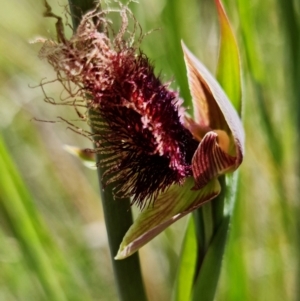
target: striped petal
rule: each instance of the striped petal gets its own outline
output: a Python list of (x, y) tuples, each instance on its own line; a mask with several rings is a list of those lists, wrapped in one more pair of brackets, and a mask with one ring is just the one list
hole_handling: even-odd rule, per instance
[(244, 150), (244, 133), (242, 124), (238, 114), (223, 90), (216, 80), (202, 63), (190, 52), (186, 46), (182, 42), (182, 44), (187, 71), (190, 89), (193, 101), (195, 122), (202, 128), (214, 130), (221, 130), (226, 132), (230, 140), (229, 154), (236, 157), (235, 165), (239, 166), (242, 161)]
[(212, 199), (218, 195), (220, 191), (220, 185), (217, 179), (212, 179), (202, 190), (192, 190), (193, 184), (193, 178), (188, 178), (183, 186), (175, 185), (171, 187), (168, 191), (160, 195), (153, 205), (144, 209), (139, 215), (124, 237), (118, 253), (114, 259), (123, 259), (131, 255), (173, 223), (199, 207), (204, 203)]
[(192, 189), (198, 190), (205, 186), (211, 179), (215, 178), (220, 175), (231, 170), (235, 164), (236, 158), (231, 156), (226, 153), (220, 145), (218, 140), (219, 140), (218, 134), (212, 131), (206, 134), (202, 140), (198, 148), (193, 157), (192, 162), (192, 168), (195, 181), (195, 185)]
[(200, 189), (213, 179), (226, 172), (233, 171), (241, 164), (244, 152), (244, 133), (242, 124), (238, 114), (223, 90), (219, 84), (206, 68), (187, 48), (184, 44), (182, 44), (187, 71), (188, 75), (189, 85), (193, 101), (195, 121), (187, 120), (187, 126), (197, 140), (201, 141), (193, 157), (192, 164), (193, 175), (195, 179), (195, 184), (194, 189)]

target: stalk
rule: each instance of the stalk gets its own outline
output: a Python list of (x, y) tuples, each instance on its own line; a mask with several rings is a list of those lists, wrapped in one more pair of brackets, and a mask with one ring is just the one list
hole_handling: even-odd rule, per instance
[[(203, 301), (213, 301), (215, 296), (218, 282), (220, 276), (221, 266), (227, 240), (227, 235), (230, 222), (230, 214), (224, 214), (224, 209), (225, 201), (232, 203), (235, 201), (231, 199), (226, 200), (226, 195), (228, 199), (231, 196), (226, 194), (225, 176), (221, 176), (219, 179), (222, 189), (220, 195), (210, 202), (198, 209), (194, 214), (196, 238), (197, 240), (197, 251), (198, 255), (195, 273), (193, 293), (192, 300), (195, 301), (200, 299)], [(233, 188), (237, 183), (231, 183)]]
[[(110, 187), (103, 189), (101, 178), (102, 180), (103, 169), (98, 168), (98, 176), (100, 189), (100, 193), (104, 214), (108, 239), (114, 274), (120, 301), (146, 301), (147, 299), (142, 278), (140, 263), (138, 253), (134, 254), (128, 258), (120, 261), (114, 260), (115, 255), (116, 255), (121, 241), (127, 231), (131, 225), (133, 221), (130, 203), (130, 199), (115, 200)], [(92, 0), (69, 0), (69, 3), (72, 15), (72, 19), (74, 30), (77, 27), (83, 14), (88, 11), (95, 8), (95, 2)], [(91, 128), (92, 132), (96, 132), (92, 120), (91, 123)], [(97, 161), (98, 163), (101, 157), (97, 154)]]

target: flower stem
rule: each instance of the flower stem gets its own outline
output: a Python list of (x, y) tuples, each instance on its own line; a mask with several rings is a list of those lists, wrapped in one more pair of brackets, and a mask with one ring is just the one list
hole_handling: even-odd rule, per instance
[(194, 212), (195, 227), (197, 240), (198, 252), (194, 282), (193, 296), (192, 300), (197, 300), (200, 298), (204, 301), (213, 301), (216, 291), (218, 281), (220, 275), (221, 265), (227, 239), (227, 235), (230, 219), (230, 215), (224, 215), (224, 207), (226, 196), (226, 187), (225, 176), (220, 176), (219, 180), (221, 187), (221, 192), (218, 197), (217, 197)]
[[(116, 282), (118, 290), (119, 298), (122, 301), (146, 301), (147, 299), (142, 278), (139, 257), (137, 252), (128, 258), (120, 261), (114, 260), (114, 257), (117, 253), (118, 249), (123, 237), (133, 222), (131, 208), (129, 199), (115, 200), (112, 191), (110, 187), (103, 189), (101, 181), (103, 172), (102, 168), (98, 168), (98, 174), (100, 189), (100, 193), (104, 214), (112, 262)], [(72, 15), (72, 21), (75, 29), (78, 25), (83, 13), (95, 8), (95, 4), (94, 0), (69, 0), (70, 8)], [(95, 132), (92, 120), (91, 122), (92, 132)], [(99, 161), (101, 156), (97, 156), (97, 164)]]
[[(99, 183), (101, 191), (100, 192), (104, 214), (110, 249), (112, 259), (117, 254), (120, 243), (128, 229), (132, 223), (132, 215), (130, 207), (130, 202), (128, 199), (114, 200), (111, 189), (109, 188), (101, 189), (102, 168), (98, 168)], [(120, 300), (125, 301), (142, 301), (147, 300), (142, 279), (138, 253), (136, 253), (131, 256), (122, 260), (113, 260), (113, 267), (119, 293)]]

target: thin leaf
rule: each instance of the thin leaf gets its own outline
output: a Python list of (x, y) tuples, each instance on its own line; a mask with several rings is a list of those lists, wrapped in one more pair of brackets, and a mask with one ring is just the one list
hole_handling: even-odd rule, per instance
[(192, 301), (212, 301), (214, 298), (219, 277), (224, 251), (227, 239), (227, 235), (230, 218), (228, 216), (223, 219), (221, 224), (217, 230), (205, 256), (199, 273), (195, 285), (193, 292), (193, 296)]
[(16, 170), (14, 165), (5, 148), (4, 142), (0, 139), (0, 189), (1, 193), (0, 198), (0, 206), (4, 214), (7, 218), (15, 235), (18, 240), (29, 265), (40, 281), (43, 288), (47, 294), (50, 300), (64, 301), (68, 299), (60, 283), (54, 268), (49, 259), (47, 252), (43, 247), (42, 243), (46, 241), (42, 226), (39, 218), (31, 203), (31, 198)]
[(180, 259), (178, 272), (176, 281), (175, 286), (175, 290), (174, 301), (183, 301), (190, 300), (194, 280), (197, 257), (197, 244), (195, 238), (195, 225), (194, 220), (191, 215), (189, 219), (187, 228), (183, 242)]
[(219, 58), (217, 72), (217, 79), (231, 101), (237, 111), (241, 116), (241, 83), (240, 62), (238, 46), (233, 32), (229, 21), (223, 6), (220, 0), (215, 0), (217, 8), (218, 13), (221, 32), (221, 36)]

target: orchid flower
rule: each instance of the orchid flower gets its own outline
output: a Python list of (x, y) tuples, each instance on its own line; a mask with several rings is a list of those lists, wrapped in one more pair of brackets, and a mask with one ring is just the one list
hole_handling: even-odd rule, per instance
[[(219, 176), (237, 169), (243, 160), (244, 133), (240, 119), (232, 104), (216, 80), (199, 60), (182, 44), (194, 114), (193, 118), (187, 115), (177, 92), (170, 89), (168, 84), (163, 84), (160, 78), (154, 74), (154, 69), (146, 55), (138, 50), (141, 38), (135, 43), (135, 34), (128, 29), (129, 20), (135, 22), (127, 6), (119, 10), (122, 21), (118, 34), (112, 34), (107, 16), (111, 11), (92, 11), (83, 17), (74, 35), (68, 40), (64, 35), (61, 26), (57, 26), (58, 42), (45, 40), (39, 56), (47, 59), (57, 73), (57, 79), (67, 88), (71, 83), (76, 87), (69, 91), (70, 97), (74, 98), (73, 105), (84, 103), (87, 110), (87, 121), (93, 124), (94, 132), (92, 136), (96, 145), (95, 151), (101, 156), (100, 164), (105, 170), (103, 177), (104, 186), (113, 185), (116, 197), (131, 197), (132, 204), (136, 204), (141, 208), (141, 212), (123, 239), (116, 260), (128, 257), (174, 222), (216, 197), (220, 192)], [(49, 11), (48, 16), (55, 16)], [(100, 33), (97, 28), (103, 28)]]
[(144, 209), (140, 214), (124, 238), (117, 255), (115, 259), (121, 259), (130, 255), (170, 225), (181, 218), (217, 196), (220, 192), (220, 185), (217, 177), (223, 174), (236, 170), (241, 163), (243, 158), (244, 132), (239, 116), (224, 92), (218, 83), (201, 62), (190, 52), (186, 46), (182, 43), (183, 50), (187, 71), (190, 90), (192, 97), (194, 113), (194, 119), (186, 117), (184, 124), (199, 144), (193, 155), (191, 163), (192, 172), (192, 176), (188, 177), (183, 185), (174, 185), (167, 191), (158, 196), (154, 204)]

